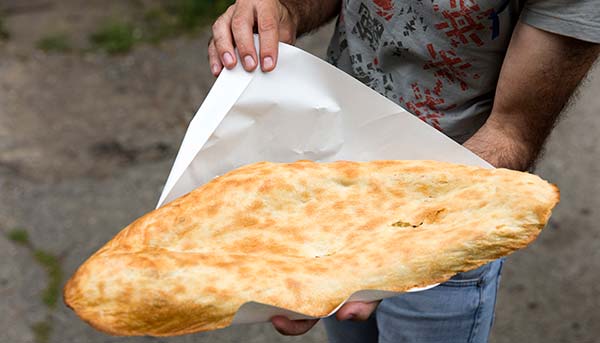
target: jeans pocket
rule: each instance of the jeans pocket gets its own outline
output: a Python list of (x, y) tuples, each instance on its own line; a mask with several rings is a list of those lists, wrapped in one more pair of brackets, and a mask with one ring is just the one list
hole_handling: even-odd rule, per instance
[(483, 282), (485, 275), (489, 272), (491, 267), (491, 262), (478, 268), (458, 274), (454, 276), (449, 280), (441, 284), (441, 286), (462, 287), (479, 285)]

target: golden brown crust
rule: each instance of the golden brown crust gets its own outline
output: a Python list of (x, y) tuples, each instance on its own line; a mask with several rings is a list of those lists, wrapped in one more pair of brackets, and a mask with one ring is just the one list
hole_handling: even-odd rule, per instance
[(355, 291), (366, 289), (401, 291), (446, 281), (456, 273), (472, 269), (526, 246), (537, 237), (559, 199), (559, 189), (534, 175), (502, 169), (492, 170), (432, 161), (392, 161), (315, 163), (308, 161), (280, 164), (263, 162), (245, 166), (219, 177), (179, 199), (140, 218), (122, 231), (82, 265), (65, 287), (64, 298), (67, 305), (92, 326), (109, 334), (168, 336), (211, 330), (228, 326), (238, 308), (249, 300), (281, 307), (312, 316), (324, 316)]

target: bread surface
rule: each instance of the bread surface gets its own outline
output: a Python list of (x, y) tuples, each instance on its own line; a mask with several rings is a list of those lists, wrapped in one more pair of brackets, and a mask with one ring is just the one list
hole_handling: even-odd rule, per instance
[(432, 161), (390, 161), (317, 163), (309, 161), (299, 161), (292, 163), (257, 163), (245, 166), (218, 177), (188, 194), (140, 218), (128, 226), (85, 262), (64, 287), (65, 303), (93, 327), (110, 334), (168, 336), (216, 329), (228, 326), (239, 307), (246, 302), (253, 301), (281, 307), (312, 316), (325, 316), (355, 291), (367, 289), (401, 291), (446, 281), (457, 273), (472, 269), (526, 246), (538, 236), (559, 199), (558, 189), (535, 175), (503, 169), (492, 170)]

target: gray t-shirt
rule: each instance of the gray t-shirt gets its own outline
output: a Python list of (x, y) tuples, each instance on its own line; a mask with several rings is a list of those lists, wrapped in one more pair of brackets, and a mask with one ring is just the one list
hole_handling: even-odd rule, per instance
[(519, 18), (527, 24), (549, 31), (589, 41), (600, 43), (600, 0), (567, 1), (555, 0), (522, 1), (506, 0), (493, 1), (475, 0), (407, 0), (403, 1), (383, 0), (343, 0), (342, 8), (330, 46), (328, 54), (329, 61), (455, 140), (462, 143), (475, 133), (485, 122), (492, 108), (494, 94), (501, 66), (514, 26)]

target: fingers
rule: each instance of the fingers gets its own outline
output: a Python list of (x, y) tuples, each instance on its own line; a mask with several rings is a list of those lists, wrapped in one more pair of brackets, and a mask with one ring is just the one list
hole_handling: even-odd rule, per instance
[(277, 331), (284, 335), (300, 335), (305, 333), (309, 331), (319, 320), (291, 320), (285, 317), (281, 316), (276, 316), (270, 319)]
[(345, 320), (362, 321), (367, 320), (377, 307), (380, 301), (376, 301), (374, 302), (349, 302), (340, 308), (336, 314), (336, 318), (341, 321), (341, 320)]
[(219, 57), (214, 41), (214, 39), (211, 39), (211, 40), (208, 47), (208, 56), (211, 72), (215, 77), (219, 75), (223, 67), (222, 63)]
[(274, 2), (263, 2), (259, 4), (256, 12), (261, 14), (257, 16), (257, 21), (260, 43), (260, 57), (262, 69), (264, 72), (272, 71), (275, 67), (277, 60), (279, 36), (279, 28), (278, 9)]
[(253, 36), (254, 16), (254, 8), (249, 4), (245, 2), (238, 3), (231, 19), (231, 29), (241, 60), (243, 66), (246, 71), (253, 71), (258, 65)]
[[(271, 1), (248, 2), (238, 1), (227, 10), (212, 26), (213, 39), (209, 45), (208, 52), (211, 71), (216, 77), (224, 67), (231, 69), (236, 65), (238, 58), (234, 52), (234, 47), (238, 48), (239, 58), (245, 70), (254, 71), (259, 64), (264, 72), (273, 71), (277, 63), (278, 55), (278, 44), (281, 38), (286, 42), (293, 42), (295, 35), (290, 23), (282, 26), (280, 22), (285, 19), (290, 22), (289, 14), (283, 13), (277, 2)], [(255, 48), (253, 32), (255, 23), (258, 29), (260, 44), (260, 59)]]
[[(237, 62), (235, 53), (234, 52), (233, 38), (231, 32), (231, 23), (233, 14), (235, 10), (235, 5), (229, 8), (223, 15), (216, 20), (212, 27), (213, 39), (211, 43), (214, 47), (213, 54), (217, 56), (223, 66), (229, 69), (233, 68)], [(210, 46), (209, 47), (209, 60), (211, 55)], [(211, 70), (214, 66), (211, 60)]]
[[(363, 321), (368, 319), (378, 306), (379, 301), (373, 302), (351, 302), (347, 303), (338, 310), (336, 317), (339, 321), (344, 320)], [(319, 320), (289, 320), (288, 318), (281, 316), (276, 316), (270, 319), (277, 331), (284, 335), (300, 335), (309, 331)]]

